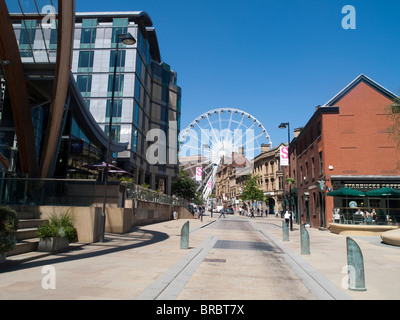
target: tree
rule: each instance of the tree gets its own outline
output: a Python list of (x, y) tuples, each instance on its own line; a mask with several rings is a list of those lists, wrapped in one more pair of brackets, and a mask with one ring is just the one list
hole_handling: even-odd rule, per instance
[(263, 191), (259, 188), (257, 183), (258, 175), (252, 174), (247, 177), (240, 199), (245, 202), (248, 201), (252, 202), (257, 201), (264, 201), (264, 196)]
[(196, 194), (197, 184), (191, 179), (186, 171), (185, 172), (181, 166), (179, 169), (179, 175), (178, 179), (173, 182), (171, 186), (172, 195), (173, 194), (184, 199), (188, 201), (192, 201), (196, 198)]

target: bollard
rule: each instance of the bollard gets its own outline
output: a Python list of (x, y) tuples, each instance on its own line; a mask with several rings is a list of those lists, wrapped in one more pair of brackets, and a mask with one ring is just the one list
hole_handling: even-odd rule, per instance
[(189, 221), (186, 221), (182, 227), (181, 232), (181, 239), (180, 248), (183, 249), (188, 249), (189, 247)]
[(289, 241), (289, 231), (287, 223), (283, 220), (282, 222), (283, 236), (283, 241)]
[(309, 234), (304, 225), (301, 225), (300, 229), (301, 247), (301, 254), (310, 254), (310, 247)]
[(366, 291), (365, 283), (364, 268), (363, 256), (361, 250), (356, 242), (352, 238), (346, 237), (347, 249), (347, 254), (349, 282), (349, 289), (359, 291)]

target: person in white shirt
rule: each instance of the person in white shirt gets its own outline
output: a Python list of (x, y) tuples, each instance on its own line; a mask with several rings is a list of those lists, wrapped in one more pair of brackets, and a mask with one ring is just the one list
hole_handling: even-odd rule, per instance
[(284, 215), (285, 223), (286, 221), (287, 225), (289, 225), (290, 215), (290, 214), (287, 210)]

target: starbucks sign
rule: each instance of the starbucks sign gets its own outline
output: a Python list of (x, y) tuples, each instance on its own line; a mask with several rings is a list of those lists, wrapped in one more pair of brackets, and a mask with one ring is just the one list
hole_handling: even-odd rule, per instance
[(353, 201), (350, 201), (349, 203), (349, 207), (354, 208), (358, 207), (357, 206), (357, 202)]

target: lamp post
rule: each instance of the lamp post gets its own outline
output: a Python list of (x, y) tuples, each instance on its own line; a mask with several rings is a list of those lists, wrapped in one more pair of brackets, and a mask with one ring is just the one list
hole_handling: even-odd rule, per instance
[(112, 121), (114, 105), (116, 75), (118, 59), (118, 54), (119, 42), (122, 41), (126, 45), (134, 45), (136, 42), (135, 38), (129, 33), (124, 34), (119, 34), (117, 37), (115, 54), (114, 63), (113, 77), (112, 94), (110, 109), (109, 129), (109, 133), (108, 142), (106, 153), (106, 165), (104, 171), (104, 192), (102, 213), (101, 217), (100, 236), (100, 242), (104, 242), (105, 226), (106, 215), (105, 212), (107, 193), (107, 188), (109, 165), (110, 152), (110, 148), (112, 137)]
[[(281, 129), (288, 129), (288, 168), (289, 172), (288, 177), (289, 179), (291, 176), (291, 170), (290, 155), (289, 151), (290, 139), (290, 129), (289, 122), (285, 122), (287, 123), (281, 123), (278, 128)], [(291, 194), (291, 183), (289, 183), (289, 210), (291, 218), (290, 219), (290, 230), (293, 231), (293, 220), (292, 213)]]

